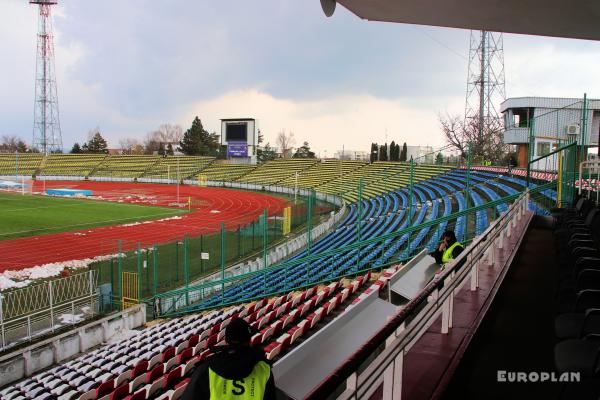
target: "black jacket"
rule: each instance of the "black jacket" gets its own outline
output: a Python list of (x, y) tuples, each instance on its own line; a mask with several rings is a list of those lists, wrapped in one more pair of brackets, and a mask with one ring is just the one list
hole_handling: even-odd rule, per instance
[[(437, 264), (443, 264), (442, 259), (442, 258), (444, 251), (440, 251), (438, 246), (435, 251), (430, 255), (435, 258)], [(456, 259), (460, 253), (465, 249), (462, 245), (457, 245), (452, 251), (452, 255), (453, 259)], [(448, 246), (451, 246), (454, 242), (448, 244)]]
[[(258, 362), (263, 361), (268, 363), (262, 350), (256, 347), (236, 346), (219, 346), (214, 348), (215, 353), (199, 365), (194, 372), (190, 380), (182, 397), (183, 400), (191, 400), (210, 399), (209, 378), (209, 368), (215, 373), (226, 379), (233, 380), (240, 380), (249, 376)], [(275, 400), (276, 396), (276, 391), (272, 371), (265, 389), (264, 400)]]

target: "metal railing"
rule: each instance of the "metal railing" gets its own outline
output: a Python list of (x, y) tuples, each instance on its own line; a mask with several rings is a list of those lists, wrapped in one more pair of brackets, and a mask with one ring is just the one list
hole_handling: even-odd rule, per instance
[(529, 191), (520, 196), (502, 216), (489, 226), (487, 230), (473, 241), (469, 247), (438, 276), (428, 284), (416, 298), (411, 301), (394, 316), (354, 354), (325, 379), (309, 394), (308, 399), (321, 399), (333, 396), (339, 399), (360, 399), (369, 398), (383, 385), (383, 399), (400, 399), (402, 391), (402, 370), (411, 366), (403, 363), (405, 355), (441, 314), (441, 334), (449, 333), (453, 324), (452, 316), (454, 297), (464, 285), (469, 284), (471, 292), (479, 288), (479, 272), (480, 264), (485, 263), (492, 265), (502, 257), (504, 248), (517, 247), (529, 223), (532, 213), (528, 211)]
[(23, 288), (4, 292), (0, 292), (0, 338), (1, 350), (32, 339), (81, 322), (98, 314), (98, 272), (91, 270), (84, 273), (75, 274), (68, 277), (49, 281)]

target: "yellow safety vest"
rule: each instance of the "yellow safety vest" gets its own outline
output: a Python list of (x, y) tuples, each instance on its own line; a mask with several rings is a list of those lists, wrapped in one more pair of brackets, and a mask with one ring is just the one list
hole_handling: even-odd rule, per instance
[(442, 264), (446, 264), (447, 263), (453, 259), (452, 253), (455, 247), (459, 246), (463, 247), (462, 246), (458, 241), (454, 243), (451, 246), (445, 250), (442, 256)]
[(269, 365), (263, 361), (259, 361), (255, 366), (250, 375), (242, 379), (236, 380), (230, 380), (222, 377), (209, 368), (209, 378), (210, 400), (251, 400), (258, 399), (262, 400), (264, 397), (266, 386), (270, 376), (271, 372)]

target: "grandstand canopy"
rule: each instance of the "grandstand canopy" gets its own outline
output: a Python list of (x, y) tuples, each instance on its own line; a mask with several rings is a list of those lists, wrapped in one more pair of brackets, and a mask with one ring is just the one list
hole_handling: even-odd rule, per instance
[(600, 40), (600, 2), (585, 0), (493, 0), (401, 0), (336, 0), (342, 5), (361, 18), (368, 20), (438, 26), (469, 29), (583, 39)]

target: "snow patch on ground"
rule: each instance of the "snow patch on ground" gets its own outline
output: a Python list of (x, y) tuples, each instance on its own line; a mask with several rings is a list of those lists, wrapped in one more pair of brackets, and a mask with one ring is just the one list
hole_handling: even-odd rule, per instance
[(184, 217), (178, 216), (173, 216), (175, 217), (170, 217), (156, 220), (137, 222), (119, 225), (123, 227), (128, 227), (142, 225), (149, 224), (157, 222), (162, 222), (174, 220), (179, 220), (183, 218)]
[(46, 264), (18, 270), (10, 270), (0, 273), (0, 291), (27, 286), (36, 280), (59, 276), (64, 269), (77, 269), (84, 268), (95, 262), (119, 257), (117, 253), (79, 260), (73, 260)]

